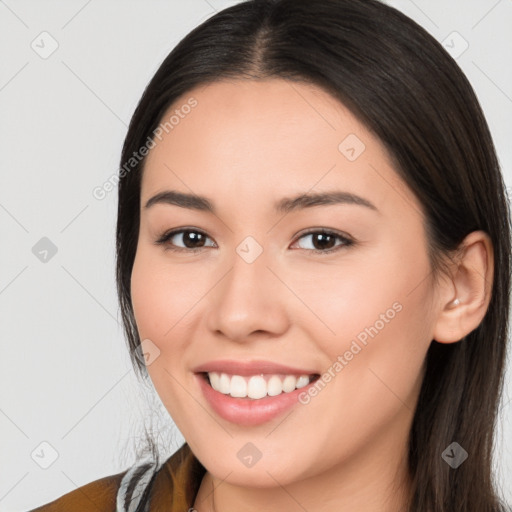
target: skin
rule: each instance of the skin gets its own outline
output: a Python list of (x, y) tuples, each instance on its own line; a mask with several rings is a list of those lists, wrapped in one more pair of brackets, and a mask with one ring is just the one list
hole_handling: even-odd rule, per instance
[[(160, 352), (147, 368), (157, 393), (192, 449), (207, 470), (194, 505), (197, 511), (262, 511), (400, 511), (410, 484), (406, 466), (407, 440), (424, 372), (424, 359), (431, 341), (456, 342), (479, 325), (489, 304), (493, 271), (492, 246), (485, 232), (473, 232), (465, 239), (461, 258), (451, 265), (451, 273), (434, 283), (428, 259), (421, 205), (398, 176), (383, 145), (342, 104), (318, 87), (274, 79), (265, 81), (222, 81), (197, 88), (177, 99), (169, 114), (193, 96), (199, 104), (148, 153), (141, 186), (141, 222), (131, 284), (134, 312), (141, 340), (148, 339)], [(268, 360), (325, 373), (365, 328), (372, 326), (395, 303), (402, 307), (307, 405), (295, 404), (291, 412), (258, 426), (240, 426), (217, 417), (202, 394), (192, 368), (213, 359)], [(308, 192), (335, 190), (350, 191), (372, 202), (379, 211), (352, 204), (319, 205), (279, 215), (272, 209), (275, 200)], [(174, 228), (195, 228), (207, 234), (200, 252), (174, 252), (154, 243), (162, 233)], [(155, 194), (169, 189), (206, 196), (216, 207), (217, 215), (167, 204), (143, 205)], [(354, 239), (352, 247), (335, 238), (336, 251), (322, 255), (318, 237), (302, 234), (309, 228), (324, 228)], [(366, 149), (352, 162), (337, 147), (349, 134), (356, 134)], [(247, 236), (252, 236), (264, 251), (250, 264), (235, 251)], [(236, 454), (249, 441), (263, 454), (253, 467), (245, 467)], [(186, 241), (179, 233), (171, 241), (186, 251)], [(451, 304), (456, 297), (462, 302), (457, 307)]]

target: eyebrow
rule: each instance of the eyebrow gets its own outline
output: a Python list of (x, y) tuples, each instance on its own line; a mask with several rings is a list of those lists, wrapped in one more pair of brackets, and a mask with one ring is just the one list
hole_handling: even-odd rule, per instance
[[(338, 204), (345, 204), (362, 206), (373, 210), (377, 212), (379, 211), (375, 205), (368, 200), (355, 194), (344, 191), (331, 191), (320, 193), (306, 193), (280, 199), (274, 205), (275, 212), (286, 213), (293, 211), (316, 206)], [(216, 214), (216, 209), (212, 202), (207, 198), (199, 195), (180, 192), (172, 190), (168, 190), (158, 193), (153, 196), (146, 202), (145, 207), (147, 209), (156, 204), (166, 204), (175, 205), (184, 208), (208, 212)]]

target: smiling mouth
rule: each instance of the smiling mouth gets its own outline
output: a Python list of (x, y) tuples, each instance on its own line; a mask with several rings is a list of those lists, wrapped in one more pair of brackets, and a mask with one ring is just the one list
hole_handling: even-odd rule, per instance
[(211, 387), (216, 391), (234, 398), (243, 398), (255, 400), (267, 397), (272, 397), (293, 392), (297, 389), (300, 389), (317, 380), (321, 376), (318, 374), (302, 375), (280, 374), (261, 374), (244, 376), (219, 372), (201, 372), (202, 376)]

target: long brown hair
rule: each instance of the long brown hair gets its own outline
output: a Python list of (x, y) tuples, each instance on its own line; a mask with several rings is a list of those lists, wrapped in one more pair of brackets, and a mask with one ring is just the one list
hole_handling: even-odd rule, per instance
[[(228, 78), (255, 80), (274, 77), (318, 85), (341, 101), (383, 144), (393, 157), (395, 170), (420, 201), (424, 211), (432, 273), (436, 277), (443, 273), (443, 265), (467, 234), (477, 229), (487, 232), (493, 244), (495, 270), (491, 301), (481, 325), (458, 343), (442, 344), (433, 340), (427, 354), (426, 371), (410, 433), (408, 462), (413, 486), (408, 510), (416, 512), (447, 512), (462, 511), (495, 512), (506, 510), (499, 498), (492, 472), (494, 430), (502, 387), (508, 334), (511, 269), (510, 208), (490, 131), (472, 87), (456, 63), (433, 37), (404, 14), (375, 0), (247, 0), (219, 12), (191, 31), (167, 56), (145, 90), (131, 120), (121, 157), (117, 231), (117, 281), (121, 312), (134, 368), (143, 376), (146, 368), (134, 352), (140, 343), (133, 314), (130, 292), (130, 278), (138, 240), (141, 176), (145, 162), (143, 158), (126, 172), (126, 162), (152, 137), (166, 110), (182, 95), (197, 86)], [(470, 454), (468, 460), (454, 471), (440, 455), (455, 440)], [(187, 488), (191, 482), (175, 481), (176, 487)]]

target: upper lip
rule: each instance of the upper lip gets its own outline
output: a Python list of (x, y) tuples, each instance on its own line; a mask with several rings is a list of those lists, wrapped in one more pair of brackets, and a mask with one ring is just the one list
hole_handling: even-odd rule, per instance
[(279, 374), (302, 375), (309, 375), (316, 374), (315, 370), (294, 367), (280, 364), (270, 361), (252, 361), (216, 360), (199, 365), (192, 370), (196, 373), (218, 372), (222, 373), (245, 376), (261, 374)]

